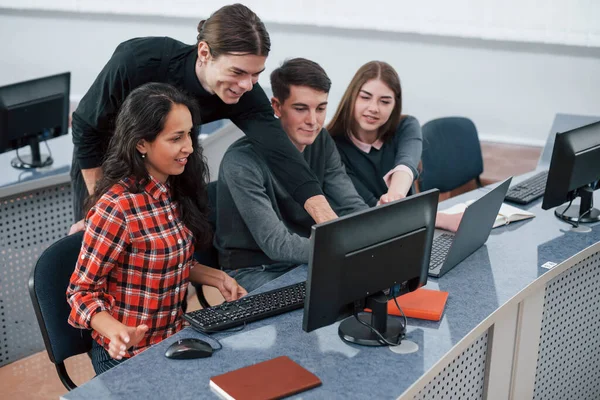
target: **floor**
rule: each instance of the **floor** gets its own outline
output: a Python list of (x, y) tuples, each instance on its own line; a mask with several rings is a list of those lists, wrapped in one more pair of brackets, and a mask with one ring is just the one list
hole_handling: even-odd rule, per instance
[[(12, 398), (37, 400), (42, 399), (55, 399), (67, 392), (58, 378), (54, 365), (48, 360), (47, 352), (43, 351), (0, 368), (0, 392), (3, 398)], [(512, 175), (518, 175), (535, 169), (539, 157), (541, 153), (541, 148), (482, 142), (482, 152), (484, 160), (484, 171), (481, 177), (484, 182), (498, 181)], [(81, 355), (67, 360), (67, 370), (76, 384), (82, 384), (93, 377), (94, 373), (87, 355)], [(221, 302), (222, 298), (218, 292), (208, 290), (205, 294), (210, 304), (215, 304)], [(194, 293), (189, 292), (189, 309), (196, 309), (200, 307)]]

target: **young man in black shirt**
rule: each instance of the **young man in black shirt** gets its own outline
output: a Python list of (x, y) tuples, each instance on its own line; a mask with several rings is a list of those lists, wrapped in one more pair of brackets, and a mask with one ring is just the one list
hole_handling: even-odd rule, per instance
[[(95, 183), (102, 175), (101, 165), (113, 131), (116, 115), (125, 98), (134, 88), (151, 81), (169, 83), (189, 93), (199, 102), (203, 123), (228, 118), (244, 132), (267, 161), (277, 177), (284, 183), (296, 202), (302, 205), (318, 224), (336, 217), (324, 196), (315, 175), (284, 133), (279, 122), (274, 116), (268, 99), (257, 81), (270, 49), (270, 39), (264, 25), (252, 11), (240, 4), (222, 7), (198, 25), (197, 45), (187, 45), (170, 38), (135, 38), (120, 44), (89, 90), (83, 98), (73, 116), (74, 157), (71, 172), (74, 191), (74, 212), (77, 221), (85, 216), (84, 200), (95, 190)], [(81, 220), (71, 231), (83, 229)]]

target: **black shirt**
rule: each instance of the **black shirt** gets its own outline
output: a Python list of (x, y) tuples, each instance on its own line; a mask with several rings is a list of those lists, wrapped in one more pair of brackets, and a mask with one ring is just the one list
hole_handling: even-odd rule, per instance
[[(87, 169), (100, 167), (107, 149), (109, 140), (113, 133), (117, 113), (126, 96), (135, 88), (147, 82), (164, 82), (174, 85), (196, 98), (200, 107), (202, 124), (221, 119), (229, 119), (248, 136), (259, 153), (264, 156), (275, 175), (285, 186), (297, 202), (303, 205), (308, 198), (322, 193), (318, 180), (305, 161), (284, 132), (279, 121), (274, 116), (269, 100), (259, 84), (255, 84), (252, 90), (242, 95), (237, 104), (226, 104), (215, 94), (208, 93), (199, 82), (195, 73), (195, 65), (197, 58), (197, 46), (188, 45), (167, 37), (132, 38), (119, 45), (73, 113), (74, 169)], [(163, 57), (167, 63), (162, 67)]]
[(421, 128), (417, 119), (411, 116), (407, 116), (401, 120), (393, 137), (384, 143), (382, 147), (378, 150), (372, 147), (370, 152), (366, 153), (356, 147), (346, 135), (340, 135), (334, 137), (339, 152), (346, 169), (358, 192), (369, 206), (375, 206), (380, 197), (387, 192), (388, 188), (383, 178), (386, 174), (399, 165), (404, 165), (411, 169), (416, 180), (418, 173), (417, 167), (420, 160), (423, 146)]

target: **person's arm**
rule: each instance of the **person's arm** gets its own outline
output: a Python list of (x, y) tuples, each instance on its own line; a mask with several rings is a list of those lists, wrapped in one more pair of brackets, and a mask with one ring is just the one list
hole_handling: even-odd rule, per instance
[(248, 136), (259, 153), (264, 157), (274, 175), (299, 204), (301, 204), (317, 223), (325, 222), (337, 217), (321, 191), (318, 180), (302, 156), (295, 147), (284, 132), (280, 122), (274, 115), (269, 100), (259, 84), (256, 84), (252, 90), (242, 96), (238, 104), (232, 106), (228, 118)]
[(114, 267), (123, 260), (123, 253), (130, 242), (124, 214), (117, 203), (103, 199), (96, 204), (93, 211), (90, 215), (83, 237), (83, 242), (78, 259), (67, 290), (67, 300), (71, 307), (69, 318), (69, 323), (75, 327), (83, 329), (91, 329), (90, 322), (93, 316), (99, 312), (104, 311), (110, 313), (115, 301), (114, 297), (109, 293), (107, 279)]
[(423, 145), (421, 128), (417, 119), (411, 116), (408, 116), (398, 125), (393, 142), (395, 147), (394, 168), (383, 177), (388, 187), (388, 192), (382, 196), (381, 202), (384, 203), (405, 197), (411, 187), (413, 182), (418, 176), (418, 172), (417, 168), (421, 157)]
[(238, 284), (236, 280), (223, 271), (203, 265), (195, 261), (194, 261), (191, 267), (189, 277), (190, 281), (197, 283), (214, 287), (218, 289), (225, 299), (227, 301), (233, 301), (247, 294), (246, 290)]
[(269, 173), (261, 168), (257, 161), (244, 152), (230, 152), (225, 155), (221, 165), (221, 173), (219, 179), (223, 179), (228, 188), (236, 208), (255, 241), (264, 253), (271, 259), (275, 261), (296, 264), (307, 263), (309, 255), (309, 239), (289, 231), (280, 219), (273, 208), (271, 200), (267, 194), (264, 183), (265, 175)]
[(83, 329), (93, 329), (110, 340), (108, 352), (110, 356), (116, 359), (120, 359), (124, 356), (127, 349), (139, 343), (143, 338), (149, 328), (144, 324), (134, 327), (127, 326), (111, 316), (111, 310), (115, 302), (114, 297), (107, 292), (108, 287), (107, 280), (110, 273), (117, 263), (122, 262), (124, 250), (130, 242), (125, 218), (118, 204), (110, 202), (99, 202), (90, 217), (84, 236), (81, 250), (67, 290), (67, 300), (71, 307), (71, 311), (68, 320), (71, 325)]
[(72, 125), (72, 138), (74, 145), (74, 152), (89, 193), (93, 193), (96, 183), (102, 176), (101, 166), (108, 143), (114, 129), (114, 123), (120, 106), (129, 92), (133, 89), (134, 85), (130, 76), (134, 63), (131, 55), (122, 44), (117, 49), (82, 99), (73, 114)]
[(448, 214), (441, 212), (437, 212), (436, 214), (435, 227), (453, 232), (456, 232), (462, 218), (464, 212), (452, 214)]
[(413, 175), (410, 169), (403, 165), (399, 165), (384, 178), (388, 187), (388, 192), (382, 195), (380, 199), (380, 203), (383, 204), (406, 197), (407, 194), (411, 187), (414, 180)]
[(323, 189), (327, 197), (332, 200), (336, 207), (336, 211), (341, 215), (345, 215), (355, 211), (365, 209), (369, 207), (357, 191), (343, 164), (339, 153), (333, 140), (327, 131), (324, 128), (320, 134), (322, 135), (323, 153), (320, 155), (326, 159)]

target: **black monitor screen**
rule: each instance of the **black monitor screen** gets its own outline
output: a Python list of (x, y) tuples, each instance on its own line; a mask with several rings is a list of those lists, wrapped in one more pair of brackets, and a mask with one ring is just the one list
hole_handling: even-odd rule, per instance
[(18, 157), (12, 163), (15, 168), (32, 168), (46, 166), (52, 163), (52, 158), (40, 154), (39, 143), (40, 139), (48, 139), (68, 133), (69, 96), (70, 90), (70, 72), (18, 83), (0, 87), (0, 153), (19, 149), (26, 146), (30, 146), (30, 155), (25, 155), (17, 153)]
[[(426, 283), (439, 192), (434, 189), (391, 203), (363, 211), (322, 224), (313, 226), (311, 237), (311, 248), (303, 324), (303, 329), (308, 332), (327, 325), (354, 314), (357, 309), (372, 308), (369, 304), (370, 299), (393, 287), (400, 288), (402, 292), (412, 291)], [(355, 343), (373, 345), (382, 345), (378, 340), (365, 343), (349, 339)], [(344, 340), (348, 339), (339, 332)]]
[(599, 211), (593, 208), (593, 191), (597, 188), (600, 177), (600, 121), (571, 130), (557, 134), (553, 150), (542, 207), (544, 209), (549, 209), (560, 205), (566, 202), (572, 203), (575, 198), (581, 197), (580, 204), (569, 204), (556, 210), (555, 213), (558, 217), (568, 221), (577, 222), (594, 222), (599, 220)]

